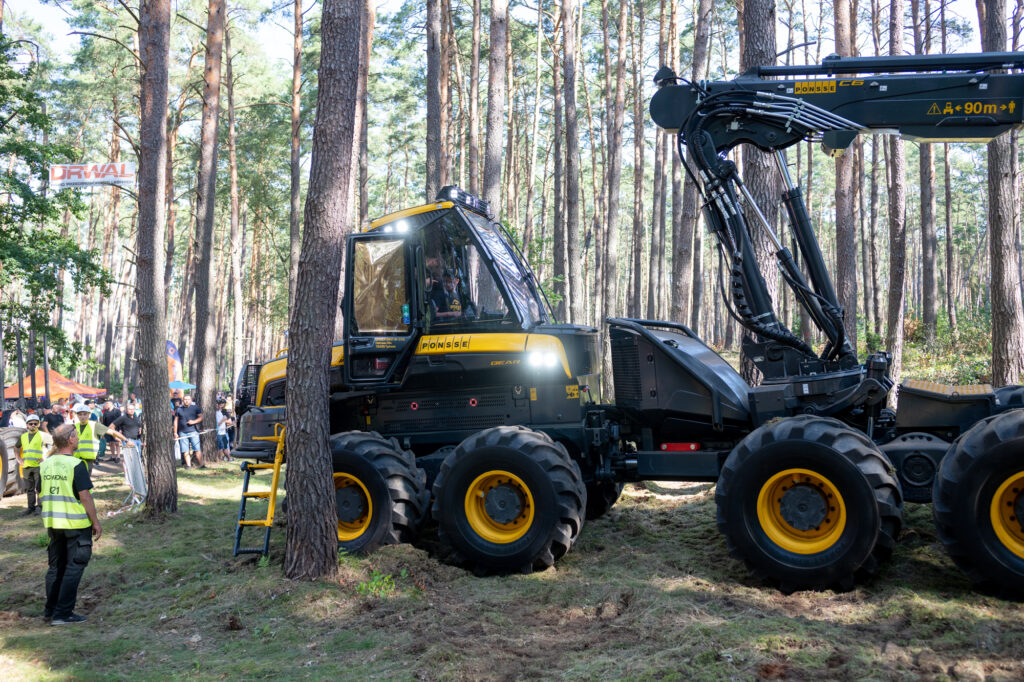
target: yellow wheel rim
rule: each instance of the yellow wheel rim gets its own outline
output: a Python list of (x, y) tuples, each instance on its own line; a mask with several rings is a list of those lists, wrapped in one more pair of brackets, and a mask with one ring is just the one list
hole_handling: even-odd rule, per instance
[[(835, 485), (827, 478), (809, 469), (793, 468), (779, 472), (766, 481), (760, 490), (757, 501), (757, 516), (761, 527), (769, 539), (784, 550), (799, 554), (815, 554), (830, 548), (839, 540), (845, 527), (847, 515), (843, 499)], [(794, 519), (794, 513), (803, 514), (801, 522)]]
[(1024, 471), (1020, 471), (1006, 479), (998, 489), (992, 499), (990, 510), (991, 521), (997, 536), (1003, 545), (1018, 557), (1024, 558), (1024, 522), (1017, 513), (1024, 507), (1022, 500), (1024, 493)]
[(333, 473), (334, 487), (336, 491), (345, 488), (356, 488), (361, 495), (361, 500), (365, 506), (365, 512), (357, 519), (350, 522), (344, 522), (339, 519), (337, 523), (337, 533), (339, 543), (357, 539), (366, 531), (370, 524), (373, 512), (372, 499), (365, 485), (356, 477), (346, 473)]
[(485, 540), (498, 544), (512, 543), (522, 537), (531, 527), (535, 511), (533, 498), (528, 486), (517, 476), (507, 471), (491, 470), (477, 477), (468, 487), (465, 498), (465, 514), (472, 530)]

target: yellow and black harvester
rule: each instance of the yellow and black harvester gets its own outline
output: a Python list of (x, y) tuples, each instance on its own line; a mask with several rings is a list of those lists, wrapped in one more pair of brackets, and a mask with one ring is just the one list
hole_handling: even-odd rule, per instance
[[(454, 187), (444, 187), (436, 202), (385, 216), (347, 240), (343, 338), (332, 354), (331, 442), (340, 547), (365, 552), (385, 543), (411, 540), (429, 517), (458, 560), (478, 571), (499, 573), (546, 568), (571, 549), (586, 519), (598, 518), (616, 502), (624, 483), (648, 480), (717, 481), (718, 524), (732, 554), (782, 590), (852, 586), (856, 578), (876, 573), (899, 539), (903, 501), (933, 502), (938, 533), (953, 559), (980, 588), (1011, 596), (1024, 594), (1024, 393), (1023, 387), (951, 386), (909, 380), (899, 386), (899, 410), (885, 408), (894, 384), (889, 353), (873, 353), (862, 364), (844, 331), (843, 315), (798, 187), (791, 183), (783, 150), (803, 140), (818, 139), (835, 154), (864, 132), (894, 132), (913, 139), (985, 141), (1022, 124), (1024, 53), (885, 58), (828, 58), (819, 66), (757, 68), (732, 81), (689, 83), (663, 67), (650, 111), (658, 126), (676, 134), (682, 159), (703, 193), (705, 218), (726, 264), (722, 288), (734, 317), (754, 335), (742, 348), (765, 378), (754, 388), (690, 329), (677, 322), (616, 318), (607, 320), (614, 379), (614, 404), (599, 403), (599, 334), (595, 328), (557, 323), (529, 265), (484, 202)], [(273, 445), (263, 440), (285, 416), (286, 356), (247, 369), (239, 381), (241, 456), (269, 459)], [(781, 198), (803, 269), (767, 223), (727, 156), (741, 142), (777, 156), (784, 191)], [(817, 351), (779, 322), (753, 250), (748, 219), (758, 221), (774, 242), (781, 275), (828, 342)]]

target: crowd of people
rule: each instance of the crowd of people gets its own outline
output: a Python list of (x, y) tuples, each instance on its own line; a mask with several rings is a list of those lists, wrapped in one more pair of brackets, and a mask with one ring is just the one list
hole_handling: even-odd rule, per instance
[[(92, 497), (92, 469), (96, 461), (122, 462), (128, 454), (121, 449), (130, 446), (141, 454), (143, 442), (142, 403), (133, 395), (123, 404), (111, 399), (99, 405), (92, 399), (27, 402), (25, 410), (5, 409), (0, 416), (0, 427), (12, 426), (26, 429), (15, 444), (15, 453), (27, 487), (28, 508), (23, 514), (41, 516), (49, 538), (44, 617), (52, 626), (85, 622), (85, 617), (74, 612), (80, 580), (91, 557), (93, 541), (101, 536), (102, 530)], [(171, 399), (170, 407), (176, 450), (180, 455), (182, 466), (205, 468), (200, 445), (202, 410), (187, 393)], [(231, 396), (217, 394), (216, 435), (218, 456), (229, 460), (236, 424)]]

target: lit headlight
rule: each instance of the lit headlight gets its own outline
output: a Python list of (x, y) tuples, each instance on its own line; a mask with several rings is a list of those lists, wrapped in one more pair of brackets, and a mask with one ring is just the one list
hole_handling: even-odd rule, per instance
[(528, 362), (530, 366), (537, 367), (555, 367), (558, 363), (558, 359), (555, 353), (547, 351), (536, 351), (528, 354)]
[(409, 227), (408, 223), (404, 220), (400, 220), (400, 221), (396, 223), (395, 227), (398, 233), (402, 233), (403, 234), (409, 232)]

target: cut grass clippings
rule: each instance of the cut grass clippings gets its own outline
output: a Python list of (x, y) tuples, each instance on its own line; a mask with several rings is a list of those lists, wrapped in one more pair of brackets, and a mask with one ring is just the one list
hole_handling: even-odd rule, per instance
[[(714, 525), (714, 488), (706, 483), (628, 485), (618, 505), (603, 519), (588, 523), (574, 549), (551, 570), (530, 575), (482, 578), (434, 559), (431, 543), (387, 547), (369, 557), (340, 556), (337, 581), (286, 581), (281, 571), (284, 529), (273, 530), (270, 560), (230, 556), (241, 480), (237, 465), (217, 464), (204, 471), (179, 471), (179, 513), (156, 520), (130, 514), (103, 519), (104, 532), (82, 581), (78, 610), (90, 619), (82, 625), (51, 629), (41, 619), (46, 552), (40, 544), (41, 520), (21, 517), (24, 496), (0, 501), (0, 668), (4, 680), (225, 678), (398, 679), (652, 679), (1021, 679), (1024, 675), (1024, 606), (975, 593), (946, 557), (933, 531), (930, 507), (907, 504), (904, 533), (892, 561), (879, 578), (848, 593), (804, 592), (786, 596), (752, 579), (741, 564), (731, 559)], [(125, 494), (121, 476), (97, 476), (96, 497), (102, 514), (115, 508)]]

